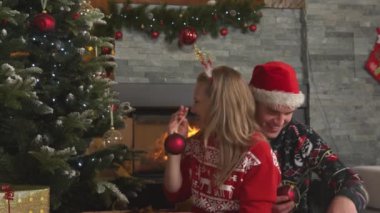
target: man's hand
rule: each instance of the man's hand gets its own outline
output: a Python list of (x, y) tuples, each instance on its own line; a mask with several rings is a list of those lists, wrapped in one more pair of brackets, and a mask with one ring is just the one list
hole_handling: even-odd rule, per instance
[(280, 195), (278, 197), (277, 195), (276, 203), (272, 208), (272, 213), (288, 213), (292, 211), (295, 207), (295, 202), (291, 200), (290, 200), (288, 196)]
[(351, 199), (348, 198), (344, 196), (337, 196), (335, 197), (334, 197), (330, 204), (328, 208), (327, 213), (357, 213), (356, 207), (355, 206)]

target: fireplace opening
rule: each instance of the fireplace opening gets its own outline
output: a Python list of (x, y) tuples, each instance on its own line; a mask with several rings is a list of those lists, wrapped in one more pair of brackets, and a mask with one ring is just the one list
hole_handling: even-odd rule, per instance
[[(132, 173), (134, 176), (161, 181), (167, 157), (164, 148), (164, 141), (167, 136), (167, 127), (172, 114), (178, 110), (178, 107), (174, 108), (161, 108), (157, 107), (153, 108), (140, 108), (142, 107), (136, 109), (126, 120), (126, 129), (127, 133), (124, 134), (126, 143), (130, 148), (134, 150), (142, 151), (145, 152), (132, 162)], [(187, 118), (189, 122), (189, 136), (197, 132), (198, 131), (195, 125), (195, 116), (189, 112)]]
[[(175, 207), (167, 201), (164, 195), (162, 183), (163, 183), (163, 176), (167, 157), (165, 154), (164, 145), (164, 141), (167, 135), (167, 127), (172, 114), (178, 110), (178, 107), (136, 107), (136, 110), (125, 119), (126, 128), (123, 129), (123, 138), (128, 147), (134, 150), (143, 151), (144, 153), (136, 159), (132, 161), (131, 170), (134, 177), (141, 178), (148, 181), (146, 185), (141, 192), (139, 192), (136, 198), (130, 198), (130, 208), (142, 208), (151, 207), (154, 209), (172, 209)], [(197, 131), (195, 124), (195, 116), (189, 112), (187, 117), (190, 125), (192, 134)]]

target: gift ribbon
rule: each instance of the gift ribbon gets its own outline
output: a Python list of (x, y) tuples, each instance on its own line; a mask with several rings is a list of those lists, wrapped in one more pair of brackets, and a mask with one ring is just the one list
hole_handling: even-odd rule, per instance
[(4, 199), (7, 200), (8, 200), (8, 213), (10, 213), (10, 201), (14, 199), (14, 192), (11, 187), (10, 185), (6, 184), (5, 184), (1, 186), (1, 190), (5, 192), (4, 195)]

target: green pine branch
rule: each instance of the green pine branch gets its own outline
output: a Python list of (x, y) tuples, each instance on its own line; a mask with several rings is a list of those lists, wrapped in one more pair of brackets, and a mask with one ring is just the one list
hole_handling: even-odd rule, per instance
[(250, 0), (218, 0), (215, 5), (211, 5), (172, 7), (165, 5), (151, 7), (147, 5), (141, 5), (135, 6), (128, 2), (124, 4), (120, 12), (117, 5), (110, 1), (110, 4), (113, 5), (111, 15), (106, 17), (107, 27), (98, 26), (96, 33), (102, 35), (108, 32), (108, 36), (115, 31), (123, 28), (138, 31), (149, 35), (153, 32), (163, 33), (166, 41), (171, 42), (177, 38), (180, 30), (186, 27), (192, 27), (200, 35), (210, 35), (215, 38), (219, 36), (219, 30), (223, 27), (230, 27), (240, 29), (242, 33), (248, 32), (249, 26), (258, 24), (260, 20), (261, 16), (260, 10), (264, 5), (263, 1), (258, 0), (254, 1)]

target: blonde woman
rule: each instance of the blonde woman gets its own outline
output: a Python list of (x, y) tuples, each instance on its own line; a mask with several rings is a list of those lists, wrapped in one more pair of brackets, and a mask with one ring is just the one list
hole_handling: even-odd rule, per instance
[[(258, 128), (255, 122), (255, 106), (253, 98), (247, 85), (240, 73), (229, 67), (221, 66), (212, 70), (210, 78), (206, 73), (201, 73), (198, 77), (194, 92), (194, 101), (191, 111), (197, 118), (200, 131), (194, 136), (186, 140), (186, 148), (182, 154), (169, 154), (164, 177), (164, 189), (169, 200), (175, 202), (182, 201), (191, 197), (192, 203), (192, 212), (235, 212), (270, 213), (276, 198), (276, 190), (280, 180), (280, 174), (277, 162), (268, 142)], [(173, 116), (169, 124), (169, 134), (174, 132), (186, 136), (188, 123), (186, 117), (188, 109), (182, 106)]]

